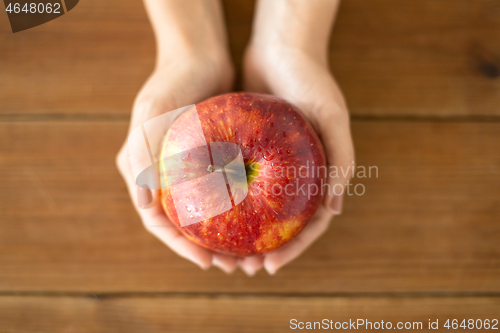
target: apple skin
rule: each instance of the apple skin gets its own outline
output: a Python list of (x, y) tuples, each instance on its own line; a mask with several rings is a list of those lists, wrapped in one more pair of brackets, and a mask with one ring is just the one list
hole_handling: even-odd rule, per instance
[[(207, 165), (197, 153), (182, 157), (182, 162), (187, 159), (196, 160), (189, 163), (178, 163), (176, 173), (161, 172), (165, 186), (161, 191), (161, 203), (168, 218), (187, 238), (204, 247), (214, 251), (239, 256), (246, 256), (265, 253), (279, 248), (294, 238), (309, 222), (321, 204), (323, 197), (323, 191), (308, 191), (315, 184), (320, 190), (326, 179), (326, 159), (323, 146), (318, 136), (309, 122), (296, 107), (274, 96), (252, 93), (231, 93), (207, 99), (181, 114), (172, 124), (165, 136), (161, 151), (161, 159), (169, 151), (187, 151), (191, 143), (200, 139), (193, 128), (194, 120), (198, 114), (206, 143), (229, 142), (239, 146), (247, 170), (248, 194), (241, 202), (223, 213), (197, 223), (181, 226), (167, 180), (177, 177), (183, 173), (200, 174), (200, 170), (207, 170)], [(306, 178), (285, 170), (296, 170), (305, 165), (324, 168), (325, 172), (314, 176), (309, 172)], [(201, 194), (205, 201), (220, 200), (214, 192)], [(289, 184), (293, 184), (289, 187), (291, 195), (282, 193), (278, 196), (280, 185), (282, 190)], [(302, 176), (307, 172), (302, 168)], [(270, 192), (275, 184), (274, 192)]]

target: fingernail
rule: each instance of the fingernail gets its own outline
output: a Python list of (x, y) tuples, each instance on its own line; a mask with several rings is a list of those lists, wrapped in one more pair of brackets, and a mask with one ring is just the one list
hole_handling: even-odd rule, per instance
[(139, 187), (137, 187), (138, 205), (141, 208), (147, 208), (153, 201), (153, 195), (152, 190)]
[(343, 201), (343, 194), (339, 195), (335, 194), (334, 195), (330, 202), (330, 207), (333, 211), (335, 215), (339, 215), (342, 213)]
[(212, 265), (211, 261), (210, 263), (196, 261), (192, 261), (197, 265), (201, 268), (201, 269), (205, 271), (209, 269)]
[(248, 277), (252, 277), (255, 276), (256, 272), (257, 271), (244, 270), (244, 271)]
[(225, 273), (229, 275), (233, 273), (237, 267), (238, 266), (231, 266), (225, 265), (220, 261), (217, 258), (217, 256), (213, 256), (212, 265), (219, 268), (220, 269)]
[(266, 268), (266, 272), (267, 271), (269, 275), (274, 276), (276, 274), (277, 270), (274, 270)]
[(229, 269), (227, 268), (223, 269), (224, 272), (229, 275), (233, 274), (236, 268), (236, 266), (233, 270), (233, 268)]

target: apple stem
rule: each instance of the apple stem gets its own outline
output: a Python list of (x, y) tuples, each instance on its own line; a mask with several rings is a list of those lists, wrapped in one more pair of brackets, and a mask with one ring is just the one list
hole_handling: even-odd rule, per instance
[(225, 171), (225, 172), (230, 174), (239, 175), (240, 173), (234, 170), (230, 169), (220, 168), (216, 168), (215, 166), (211, 165), (209, 165), (207, 169), (207, 171), (212, 172), (221, 172)]

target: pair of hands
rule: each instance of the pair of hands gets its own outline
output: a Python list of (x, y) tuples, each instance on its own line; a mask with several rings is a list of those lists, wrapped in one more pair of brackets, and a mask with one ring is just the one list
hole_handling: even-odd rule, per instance
[[(284, 8), (268, 8), (269, 4), (259, 3), (253, 37), (244, 57), (244, 89), (249, 91), (276, 95), (297, 106), (311, 122), (324, 144), (329, 165), (345, 169), (353, 166), (354, 155), (349, 123), (349, 117), (343, 97), (328, 69), (326, 58), (326, 48), (323, 56), (320, 48), (302, 42), (300, 37), (294, 38), (291, 43), (278, 32), (273, 36), (269, 31), (275, 23), (273, 11), (279, 16), (297, 8), (286, 7), (286, 0)], [(326, 230), (333, 215), (340, 214), (342, 209), (342, 195), (329, 194), (313, 219), (297, 237), (281, 248), (268, 254), (241, 258), (213, 252), (192, 242), (182, 235), (168, 219), (159, 202), (159, 190), (142, 190), (135, 183), (128, 155), (127, 140), (117, 155), (117, 166), (127, 185), (133, 203), (146, 229), (179, 255), (206, 269), (213, 265), (230, 274), (239, 266), (250, 277), (264, 267), (271, 275), (298, 256)], [(161, 52), (169, 47), (161, 44), (159, 29), (157, 25), (156, 30), (159, 52), (156, 68), (136, 98), (133, 109), (130, 130), (136, 128), (140, 123), (171, 110), (199, 102), (207, 98), (230, 91), (233, 81), (233, 69), (227, 49), (217, 47), (213, 48), (178, 47), (175, 52)], [(348, 176), (329, 179), (330, 189), (337, 184), (345, 186), (349, 180)], [(323, 0), (313, 0), (317, 2), (315, 10), (325, 10)], [(335, 13), (334, 7), (330, 19), (330, 25)], [(154, 27), (155, 14), (150, 14)], [(325, 34), (328, 39), (329, 26)], [(303, 36), (302, 40), (307, 40), (307, 36)]]

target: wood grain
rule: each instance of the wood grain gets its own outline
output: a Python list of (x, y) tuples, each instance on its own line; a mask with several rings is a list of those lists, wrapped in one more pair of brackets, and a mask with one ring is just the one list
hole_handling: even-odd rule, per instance
[(123, 0), (104, 1), (94, 0), (82, 1), (69, 13), (55, 20), (29, 30), (14, 34), (10, 30), (6, 15), (0, 15), (0, 114), (116, 114), (129, 115), (134, 97), (154, 67), (155, 47), (151, 28), (141, 1)]
[[(500, 2), (492, 0), (397, 1), (383, 0), (348, 0), (342, 2), (330, 47), (330, 62), (333, 72), (344, 91), (353, 115), (372, 116), (498, 116), (500, 112)], [(128, 116), (134, 97), (153, 68), (155, 47), (151, 29), (141, 2), (129, 0), (88, 0), (80, 2), (74, 10), (58, 19), (30, 30), (12, 34), (5, 14), (0, 16), (0, 114), (107, 114)], [(250, 0), (228, 0), (224, 2), (228, 31), (234, 62), (239, 70), (244, 49), (250, 34), (254, 2)], [(241, 89), (241, 83), (236, 83), (236, 89)]]
[(496, 36), (500, 36), (500, 2), (487, 0), (483, 1), (454, 0), (440, 1), (422, 1), (416, 2), (409, 0), (395, 2), (389, 0), (365, 1), (361, 0), (351, 1), (342, 1), (330, 48), (330, 61), (333, 71), (345, 93), (353, 114), (377, 116), (385, 115), (456, 116), (498, 115), (500, 110), (500, 42)]
[[(344, 215), (333, 220), (328, 231), (300, 257), (271, 278), (261, 271), (252, 279), (238, 271), (229, 277), (213, 267), (206, 273), (176, 255), (143, 229), (114, 164), (114, 157), (126, 135), (127, 123), (134, 97), (153, 69), (155, 48), (152, 32), (141, 1), (123, 0), (85, 0), (61, 19), (12, 35), (6, 15), (0, 16), (0, 332), (287, 332), (291, 317), (303, 321), (366, 319), (373, 321), (418, 321), (439, 320), (441, 326), (448, 318), (500, 319), (500, 125), (500, 2), (493, 0), (400, 0), (343, 0), (330, 42), (330, 67), (343, 90), (354, 118), (353, 129), (358, 165), (378, 167), (378, 177), (354, 179), (360, 191), (364, 185), (365, 195), (346, 197)], [(241, 90), (241, 59), (251, 32), (254, 0), (223, 0), (231, 51), (237, 71), (235, 89)]]
[(128, 123), (113, 121), (48, 121), (30, 122), (0, 122), (0, 214), (0, 291), (11, 292), (204, 292), (327, 293), (376, 292), (486, 293), (500, 291), (500, 191), (500, 123), (373, 121), (354, 121), (353, 128), (359, 166), (378, 166), (379, 178), (357, 179), (367, 189), (364, 196), (347, 196), (344, 215), (334, 220), (327, 233), (297, 260), (271, 278), (261, 271), (253, 280), (238, 272), (230, 277), (213, 268), (205, 273), (174, 254), (145, 231), (130, 203), (125, 187), (114, 166), (114, 156), (125, 136)]
[[(459, 319), (459, 324), (464, 319), (497, 319), (500, 312), (500, 298), (368, 298), (332, 298), (234, 297), (156, 297), (112, 298), (96, 299), (89, 297), (0, 297), (0, 331), (9, 332), (166, 332), (289, 332), (291, 319), (304, 322), (320, 322), (325, 319), (340, 323), (362, 319), (376, 325), (383, 320), (386, 328), (389, 323), (394, 328), (398, 325), (421, 325), (428, 332), (429, 319), (434, 322), (437, 320), (440, 327), (439, 331), (450, 331), (442, 327), (448, 319)], [(366, 326), (360, 325), (359, 329), (365, 331), (379, 331)]]

